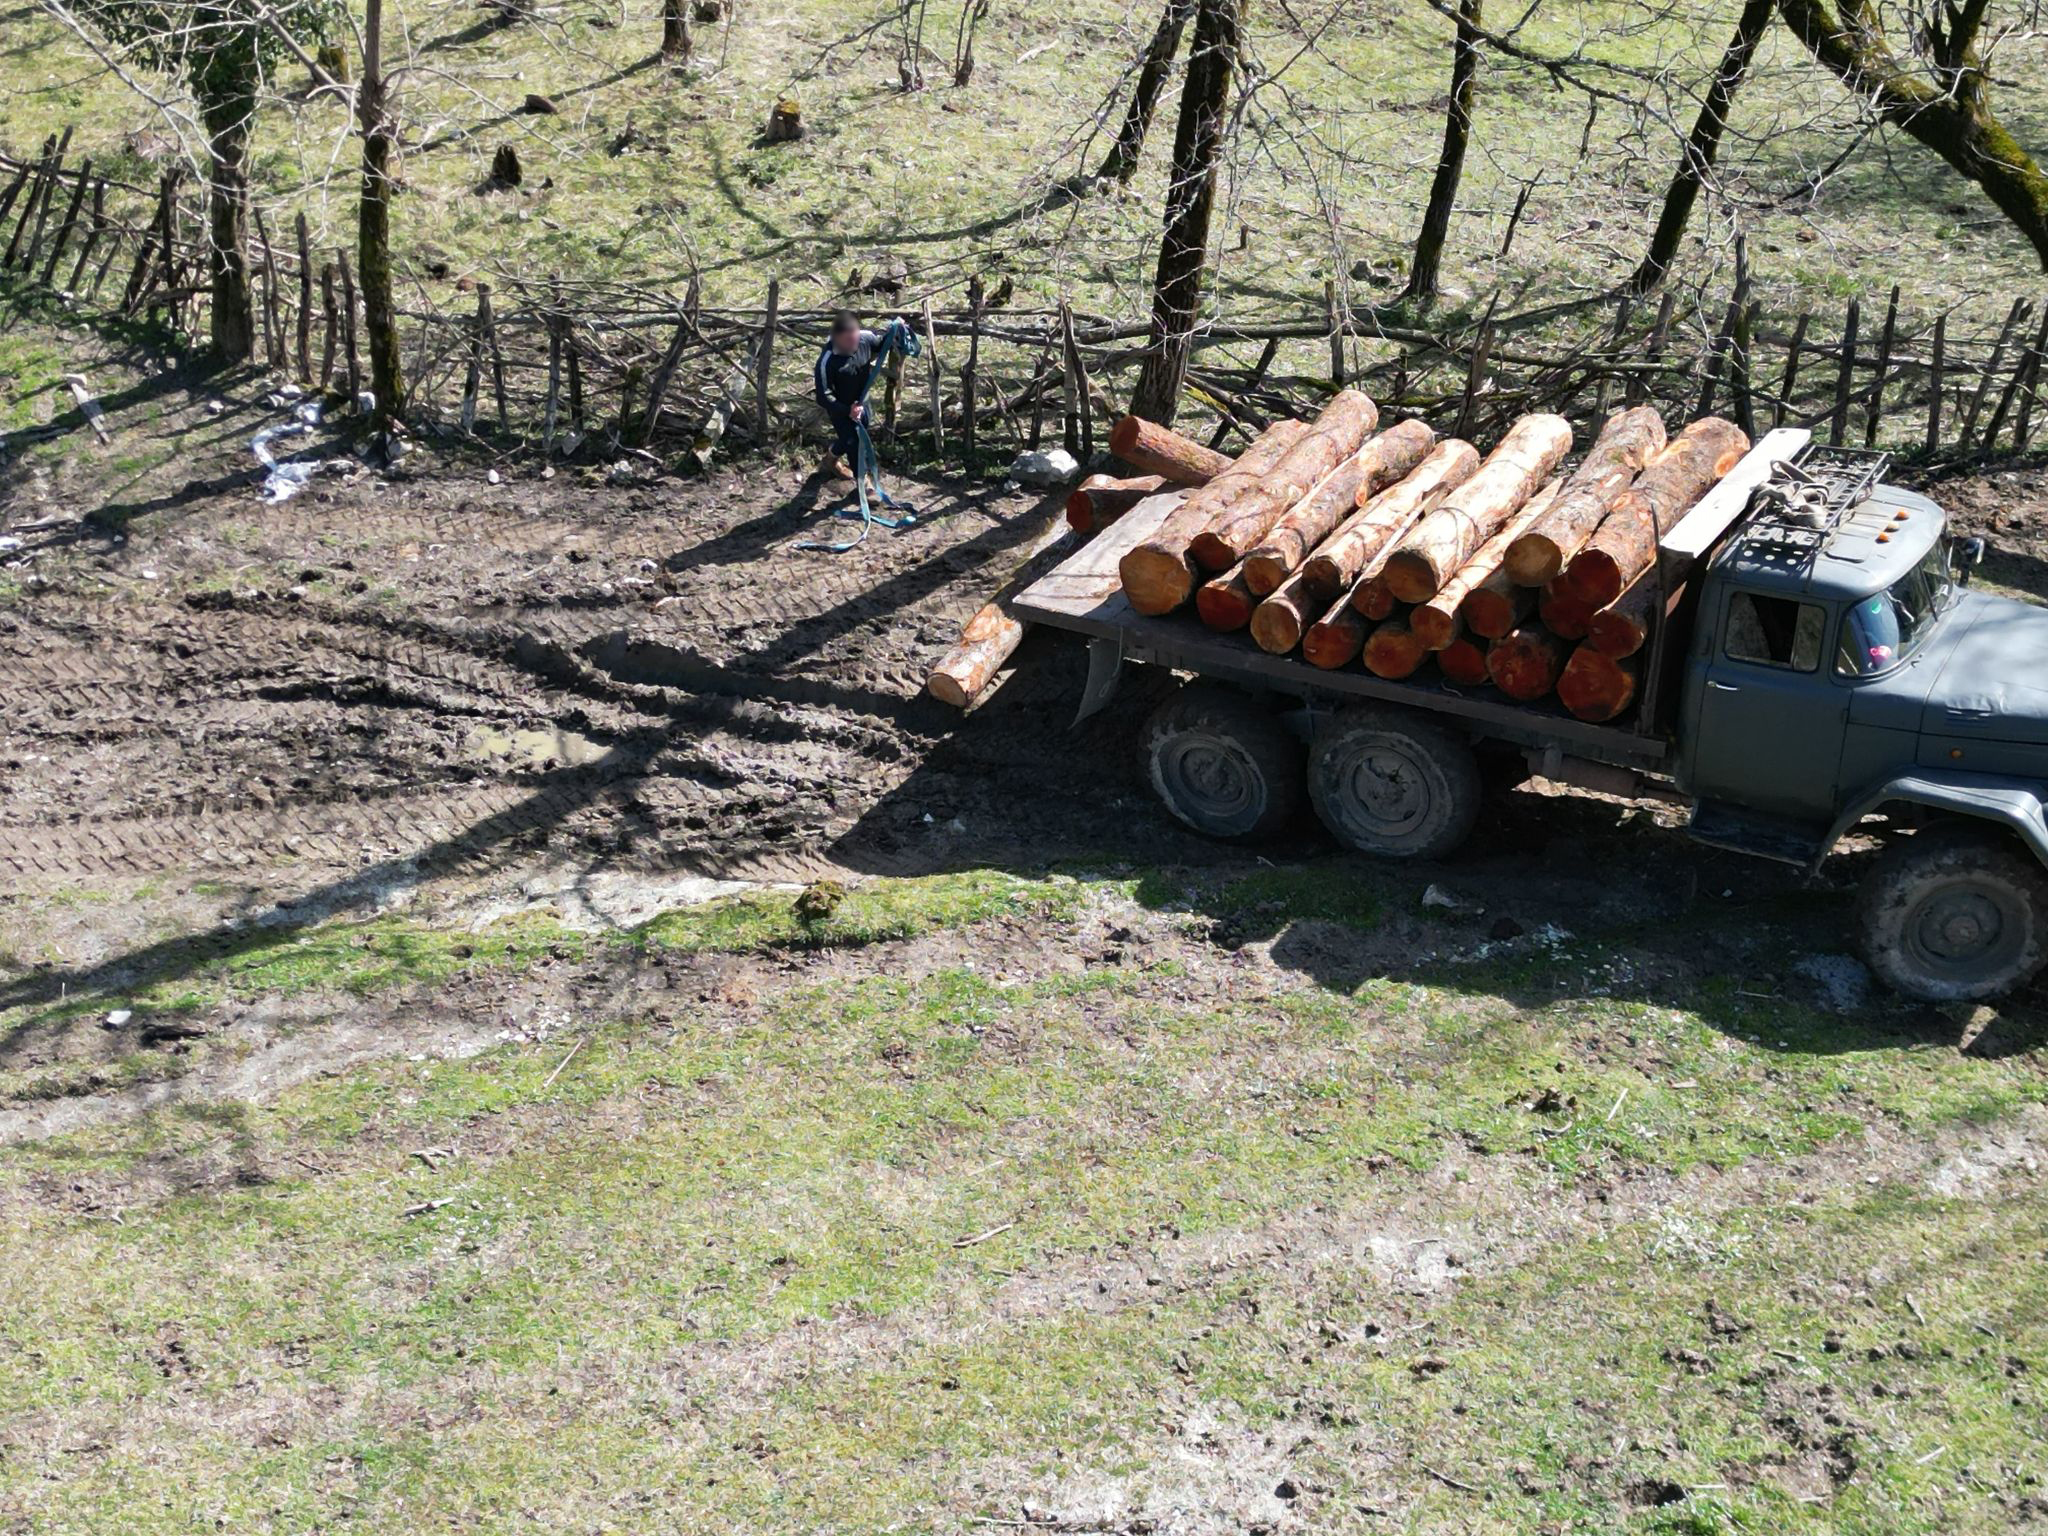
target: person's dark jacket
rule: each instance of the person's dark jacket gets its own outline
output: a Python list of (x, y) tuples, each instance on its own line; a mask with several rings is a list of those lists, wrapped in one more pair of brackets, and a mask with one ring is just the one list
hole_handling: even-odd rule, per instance
[(880, 334), (870, 330), (861, 330), (856, 348), (848, 353), (837, 352), (828, 339), (817, 360), (814, 370), (814, 391), (819, 405), (835, 418), (845, 416), (861, 399), (868, 382), (881, 341)]

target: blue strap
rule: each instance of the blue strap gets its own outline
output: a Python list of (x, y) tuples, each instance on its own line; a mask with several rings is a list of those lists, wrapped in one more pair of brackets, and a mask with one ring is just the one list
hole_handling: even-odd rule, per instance
[[(863, 543), (874, 526), (895, 530), (916, 524), (914, 509), (890, 496), (881, 482), (878, 457), (863, 413), (854, 423), (857, 439), (855, 500), (833, 510), (835, 518), (861, 520), (860, 534), (848, 540), (836, 542), (818, 539), (798, 540), (790, 548), (843, 554)], [(892, 320), (884, 333), (858, 403), (863, 405), (892, 350), (908, 358), (922, 355), (919, 340), (900, 317)], [(892, 518), (876, 510), (875, 503), (902, 513)]]

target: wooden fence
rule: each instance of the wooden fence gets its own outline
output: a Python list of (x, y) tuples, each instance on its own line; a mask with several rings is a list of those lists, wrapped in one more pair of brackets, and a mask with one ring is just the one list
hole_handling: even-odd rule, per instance
[[(1902, 310), (1896, 286), (1879, 314), (1850, 298), (1841, 314), (1765, 315), (1739, 250), (1731, 290), (1711, 323), (1668, 293), (1655, 303), (1622, 297), (1574, 342), (1526, 346), (1511, 316), (1441, 331), (1382, 323), (1371, 310), (1340, 307), (1333, 284), (1296, 314), (1210, 322), (1196, 341), (1188, 395), (1213, 421), (1214, 443), (1308, 408), (1333, 385), (1357, 383), (1388, 407), (1485, 440), (1525, 410), (1550, 409), (1588, 422), (1620, 403), (1655, 402), (1675, 419), (1721, 409), (1752, 430), (1788, 422), (1812, 426), (1828, 440), (1951, 456), (2025, 450), (2042, 422), (2048, 301), (2013, 300), (2000, 327), (1975, 334)], [(768, 444), (803, 422), (812, 359), (831, 312), (785, 305), (773, 279), (756, 309), (703, 306), (693, 282), (681, 296), (629, 283), (462, 280), (455, 310), (419, 289), (400, 303), (408, 420), (418, 430), (466, 433), (551, 455), (705, 460), (729, 439)], [(1143, 357), (1146, 323), (1077, 311), (995, 307), (975, 280), (963, 309), (916, 300), (905, 307), (924, 351), (878, 385), (882, 432), (976, 467), (1052, 436), (1083, 457), (1104, 443), (1113, 401), (1104, 384)], [(147, 189), (97, 175), (90, 160), (68, 163), (69, 130), (27, 161), (0, 156), (0, 269), (75, 303), (202, 332), (208, 287), (204, 226), (176, 169)], [(260, 362), (301, 385), (357, 401), (365, 387), (359, 297), (346, 251), (315, 249), (303, 214), (278, 241), (257, 212), (252, 250)]]

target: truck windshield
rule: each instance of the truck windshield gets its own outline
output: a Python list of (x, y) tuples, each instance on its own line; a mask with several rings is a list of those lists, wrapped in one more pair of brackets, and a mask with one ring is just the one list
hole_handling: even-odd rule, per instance
[(1945, 540), (1931, 549), (1920, 565), (1885, 590), (1850, 605), (1843, 618), (1836, 667), (1841, 675), (1866, 676), (1886, 671), (1908, 658), (1954, 594)]

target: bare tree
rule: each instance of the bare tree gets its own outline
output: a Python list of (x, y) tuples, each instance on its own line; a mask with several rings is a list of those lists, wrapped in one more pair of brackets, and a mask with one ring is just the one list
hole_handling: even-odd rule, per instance
[(1412, 298), (1429, 299), (1439, 292), (1441, 260), (1470, 137), (1482, 24), (1482, 0), (1460, 0), (1454, 44), (1451, 85), (1446, 111), (1443, 143), (1417, 240), (1406, 295)]
[(401, 363), (390, 247), (390, 205), (393, 186), (391, 167), (395, 130), (388, 104), (382, 56), (383, 0), (365, 0), (362, 67), (356, 102), (359, 129), (362, 139), (362, 179), (358, 218), (358, 260), (374, 395), (373, 430), (384, 431), (403, 413)]
[(1676, 255), (1699, 192), (1715, 163), (1734, 97), (1746, 75), (1759, 42), (1774, 13), (1776, 0), (1746, 0), (1734, 33), (1705, 96), (1667, 192), (1647, 254), (1630, 279), (1630, 288), (1639, 294), (1650, 290), (1662, 281)]
[(1990, 0), (1931, 0), (1911, 30), (1920, 61), (1903, 60), (1890, 44), (1872, 0), (1779, 0), (1779, 11), (1810, 53), (1886, 122), (1896, 125), (1977, 185), (2029, 241), (2048, 270), (2048, 176), (1991, 110), (1988, 72), (1979, 49)]
[(689, 0), (663, 0), (662, 20), (663, 24), (660, 57), (672, 63), (681, 63), (689, 60), (694, 52), (688, 12)]
[(1148, 350), (1133, 397), (1132, 412), (1169, 425), (1177, 412), (1200, 306), (1213, 205), (1225, 147), (1226, 113), (1242, 41), (1242, 0), (1197, 0), (1195, 35), (1181, 97), (1163, 231), (1154, 284)]
[(1130, 101), (1115, 140), (1098, 169), (1098, 178), (1128, 184), (1139, 162), (1148, 131), (1173, 60), (1178, 51), (1186, 22), (1193, 9), (1193, 0), (1167, 0), (1161, 19), (1142, 57)]

